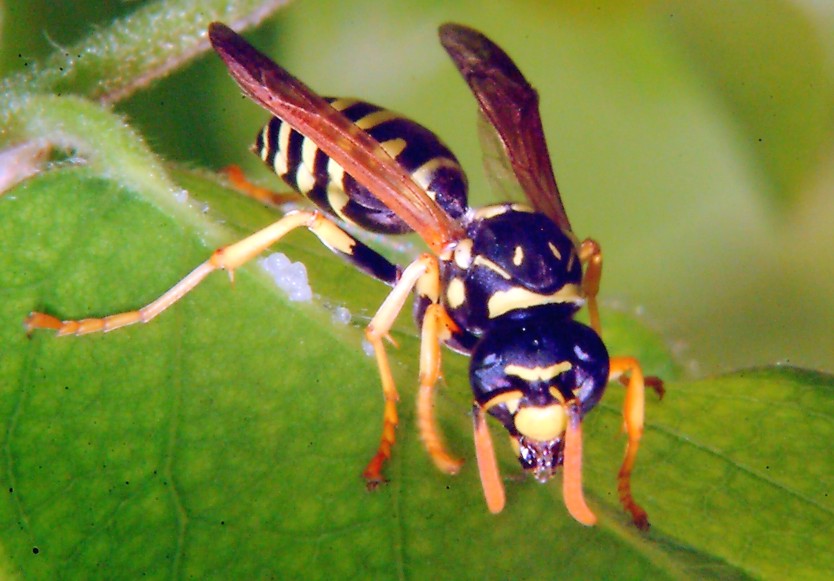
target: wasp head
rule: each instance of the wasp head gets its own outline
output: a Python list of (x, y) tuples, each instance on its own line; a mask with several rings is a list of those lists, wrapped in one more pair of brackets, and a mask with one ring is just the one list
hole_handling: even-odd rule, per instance
[(547, 481), (564, 462), (565, 434), (572, 415), (579, 421), (601, 398), (608, 377), (609, 363), (607, 352), (601, 340), (591, 328), (569, 319), (553, 320), (543, 308), (543, 313), (524, 319), (513, 319), (498, 325), (484, 336), (473, 352), (470, 369), (470, 378), (476, 406), (496, 418), (507, 430), (522, 468), (541, 482)]

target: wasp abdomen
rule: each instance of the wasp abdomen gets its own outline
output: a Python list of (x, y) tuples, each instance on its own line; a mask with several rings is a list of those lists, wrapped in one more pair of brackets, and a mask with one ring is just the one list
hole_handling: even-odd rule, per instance
[[(258, 135), (254, 149), (261, 159), (294, 189), (307, 197), (321, 209), (341, 219), (372, 231), (383, 233), (403, 233), (411, 230), (407, 225), (363, 186), (358, 183), (312, 141), (293, 129), (280, 118), (273, 117)], [(467, 183), (465, 175), (456, 158), (434, 133), (413, 121), (369, 103), (353, 99), (327, 98), (331, 105), (372, 136), (452, 218), (459, 219), (467, 208)]]

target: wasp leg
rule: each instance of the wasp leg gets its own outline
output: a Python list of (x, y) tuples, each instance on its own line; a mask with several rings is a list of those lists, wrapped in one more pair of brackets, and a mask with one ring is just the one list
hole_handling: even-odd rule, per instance
[(230, 165), (219, 171), (226, 177), (235, 190), (263, 204), (275, 207), (291, 202), (298, 202), (303, 200), (303, 196), (294, 191), (285, 193), (279, 193), (257, 185), (247, 179), (244, 173), (240, 167), (235, 165)]
[(105, 332), (136, 323), (147, 323), (168, 308), (193, 289), (209, 274), (220, 269), (227, 270), (231, 279), (235, 270), (268, 248), (296, 228), (305, 227), (312, 232), (329, 248), (367, 273), (388, 284), (393, 284), (398, 276), (398, 268), (369, 248), (357, 241), (320, 213), (315, 211), (297, 211), (289, 213), (279, 221), (232, 245), (217, 249), (208, 260), (200, 265), (161, 296), (141, 309), (97, 318), (62, 321), (50, 315), (36, 312), (31, 313), (25, 323), (28, 331), (43, 328), (56, 330), (59, 336), (70, 335), (81, 335), (96, 332)]
[(441, 471), (451, 474), (457, 474), (462, 464), (462, 460), (453, 457), (446, 450), (434, 417), (434, 395), (436, 383), (440, 373), (441, 362), (440, 345), (441, 341), (448, 337), (458, 328), (448, 315), (442, 305), (436, 303), (428, 306), (423, 318), (421, 329), (420, 384), (417, 405), (419, 431), (425, 447), (435, 464)]
[[(654, 376), (644, 376), (644, 386), (653, 390), (657, 395), (659, 400), (662, 400), (666, 392), (664, 381), (660, 377)], [(631, 378), (624, 375), (619, 377), (620, 383), (627, 387)]]
[(398, 422), (396, 404), (398, 396), (383, 340), (387, 339), (393, 342), (389, 335), (391, 327), (408, 299), (413, 288), (425, 286), (439, 286), (439, 269), (436, 257), (429, 254), (423, 254), (403, 271), (401, 277), (366, 328), (366, 337), (373, 347), (379, 369), (385, 404), (383, 419), (382, 433), (378, 450), (366, 467), (363, 473), (369, 488), (373, 488), (385, 479), (382, 476), (382, 465), (391, 457), (391, 450), (396, 438), (395, 433)]
[(473, 422), (476, 457), (483, 490), (488, 509), (494, 514), (500, 513), (504, 508), (506, 499), (505, 490), (500, 475), (495, 455), (491, 436), (485, 419), (484, 411), (476, 404), (473, 408)]
[(631, 514), (633, 521), (638, 528), (645, 530), (649, 528), (647, 512), (634, 501), (631, 490), (631, 476), (643, 431), (644, 421), (645, 393), (645, 385), (642, 370), (637, 360), (630, 357), (613, 357), (610, 361), (610, 373), (609, 380), (616, 379), (625, 374), (629, 376), (623, 413), (624, 417), (624, 429), (627, 435), (627, 442), (624, 460), (618, 474), (618, 491), (621, 503), (627, 512)]
[(588, 238), (581, 243), (579, 254), (581, 262), (587, 264), (582, 283), (583, 291), (586, 297), (590, 320), (590, 326), (601, 336), (601, 325), (596, 298), (599, 290), (602, 270), (602, 253), (600, 245), (593, 239)]

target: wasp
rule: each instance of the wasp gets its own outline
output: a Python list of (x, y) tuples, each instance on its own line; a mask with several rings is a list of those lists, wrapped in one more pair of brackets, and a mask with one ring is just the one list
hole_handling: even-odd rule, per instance
[[(412, 294), (421, 343), (417, 402), (419, 434), (431, 458), (442, 472), (457, 473), (463, 462), (448, 451), (434, 418), (433, 398), (441, 370), (441, 345), (471, 356), (469, 376), (473, 397), (472, 417), (477, 463), (488, 510), (497, 514), (505, 506), (505, 493), (485, 417), (492, 416), (505, 428), (522, 468), (540, 481), (548, 481), (561, 465), (564, 502), (569, 513), (582, 524), (593, 525), (597, 520), (584, 499), (582, 484), (582, 420), (602, 398), (607, 384), (618, 378), (626, 384), (624, 426), (627, 437), (625, 457), (618, 475), (619, 500), (639, 528), (648, 528), (647, 513), (632, 499), (631, 475), (643, 430), (645, 385), (661, 390), (659, 381), (645, 381), (639, 362), (629, 357), (610, 357), (602, 340), (597, 300), (602, 268), (602, 249), (592, 238), (579, 241), (571, 228), (552, 169), (538, 108), (538, 95), (506, 53), (482, 34), (463, 25), (447, 24), (439, 28), (440, 41), (475, 96), (494, 145), (528, 200), (526, 204), (508, 202), (476, 209), (468, 206), (466, 176), (454, 155), (432, 132), (404, 117), (362, 101), (321, 97), (220, 22), (208, 29), (209, 40), (244, 93), (274, 116), (259, 133), (253, 151), (292, 187), (313, 202), (317, 209), (291, 211), (274, 223), (236, 243), (221, 248), (159, 298), (141, 309), (100, 318), (64, 321), (43, 313), (32, 313), (27, 320), (28, 329), (49, 328), (61, 335), (80, 335), (150, 321), (198, 285), (209, 274), (221, 268), (230, 274), (296, 228), (306, 228), (333, 252), (392, 289), (368, 325), (365, 333), (374, 351), (385, 401), (379, 447), (362, 474), (371, 488), (384, 480), (383, 468), (395, 445), (398, 395), (385, 347), (391, 328)], [(430, 248), (402, 269), (347, 232), (342, 222), (385, 234), (416, 232)], [(582, 306), (588, 307), (590, 326), (573, 319)]]

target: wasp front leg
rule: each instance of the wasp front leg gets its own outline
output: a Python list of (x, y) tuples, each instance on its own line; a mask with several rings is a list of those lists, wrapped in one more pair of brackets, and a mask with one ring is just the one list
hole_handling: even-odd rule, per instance
[(28, 331), (39, 329), (53, 329), (59, 336), (70, 335), (80, 335), (97, 332), (106, 332), (137, 323), (147, 323), (171, 306), (192, 290), (210, 274), (217, 270), (227, 270), (231, 279), (235, 270), (280, 240), (288, 233), (300, 227), (305, 227), (312, 232), (330, 249), (368, 274), (388, 284), (394, 284), (399, 274), (397, 267), (369, 248), (356, 240), (318, 211), (296, 211), (288, 214), (277, 222), (232, 245), (217, 249), (208, 260), (200, 265), (160, 297), (140, 309), (102, 317), (77, 320), (60, 320), (53, 316), (37, 312), (32, 312), (25, 322)]
[[(441, 366), (441, 343), (449, 338), (457, 330), (457, 326), (451, 319), (442, 305), (435, 303), (429, 305), (424, 313), (421, 330), (420, 384), (417, 404), (419, 432), (425, 447), (438, 469), (449, 474), (457, 474), (463, 461), (452, 456), (447, 452), (435, 420), (434, 411), (434, 396)], [(433, 285), (435, 279), (431, 278), (427, 281)]]
[(618, 474), (618, 492), (621, 503), (627, 512), (631, 514), (633, 521), (638, 528), (645, 530), (649, 528), (649, 523), (646, 511), (634, 501), (631, 489), (631, 477), (644, 427), (645, 405), (645, 382), (641, 367), (638, 361), (631, 357), (613, 357), (610, 361), (610, 368), (609, 381), (625, 376), (628, 377), (623, 413), (624, 419), (624, 430), (627, 436), (627, 442), (624, 460)]
[(443, 310), (437, 310), (440, 284), (438, 260), (433, 255), (423, 254), (404, 270), (399, 281), (378, 310), (366, 329), (366, 336), (374, 349), (380, 374), (385, 404), (381, 439), (378, 449), (362, 474), (371, 488), (383, 481), (382, 466), (391, 456), (391, 450), (395, 442), (398, 417), (396, 406), (398, 396), (383, 340), (393, 341), (388, 334), (391, 328), (415, 287), (419, 296), (428, 297), (431, 303), (424, 316), (421, 331), (422, 340), (418, 405), (420, 433), (428, 451), (437, 466), (445, 472), (453, 473), (458, 470), (461, 462), (447, 453), (435, 424), (433, 412), (433, 392), (440, 370), (439, 343), (446, 333), (450, 333), (453, 324)]

